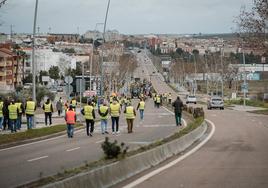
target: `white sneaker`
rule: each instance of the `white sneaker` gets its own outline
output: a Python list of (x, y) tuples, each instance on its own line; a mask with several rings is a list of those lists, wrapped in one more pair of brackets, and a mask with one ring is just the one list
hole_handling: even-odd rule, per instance
[(120, 134), (120, 131), (117, 131), (116, 134)]
[(115, 133), (116, 132), (112, 132), (113, 136)]

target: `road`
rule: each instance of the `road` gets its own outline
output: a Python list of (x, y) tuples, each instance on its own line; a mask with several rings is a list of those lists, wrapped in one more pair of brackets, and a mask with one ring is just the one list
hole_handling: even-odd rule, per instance
[[(213, 136), (205, 145), (192, 155), (169, 168), (157, 174), (150, 178), (143, 180), (142, 183), (136, 185), (135, 187), (143, 188), (163, 187), (167, 188), (172, 187), (185, 187), (190, 188), (203, 187), (207, 188), (224, 187), (244, 187), (242, 188), (248, 187), (261, 188), (268, 187), (268, 149), (267, 145), (268, 141), (268, 116), (254, 114), (243, 111), (236, 111), (227, 109), (225, 110), (213, 110), (209, 111), (205, 110), (206, 118), (213, 122), (215, 125), (216, 130)], [(132, 178), (114, 187), (123, 187), (130, 188), (132, 184), (140, 178), (144, 178), (153, 172), (145, 172), (134, 178)], [(159, 89), (164, 88), (165, 83), (161, 82), (159, 79), (154, 79), (153, 82), (158, 82), (159, 84)], [(165, 92), (170, 91), (165, 88)], [(178, 155), (174, 160), (179, 157)]]
[[(97, 123), (95, 133), (93, 137), (86, 136), (85, 130), (81, 130), (75, 133), (73, 139), (68, 139), (66, 135), (51, 139), (7, 149), (0, 150), (0, 175), (1, 179), (0, 183), (0, 187), (13, 187), (31, 181), (36, 180), (42, 177), (59, 173), (67, 169), (83, 165), (87, 161), (89, 162), (100, 159), (103, 155), (103, 151), (101, 149), (101, 144), (106, 137), (100, 133), (100, 125)], [(132, 149), (152, 142), (168, 136), (179, 130), (179, 128), (175, 126), (175, 121), (174, 117), (170, 112), (163, 108), (154, 108), (153, 102), (150, 98), (146, 103), (145, 116), (144, 120), (140, 122), (138, 112), (134, 127), (134, 133), (128, 134), (123, 113), (120, 118), (120, 129), (121, 133), (118, 135), (106, 135), (112, 140), (116, 139), (120, 142), (122, 141)], [(142, 68), (134, 73), (140, 75), (141, 75)], [(111, 123), (109, 120), (109, 130), (111, 133)], [(134, 106), (136, 107), (138, 100), (136, 100)]]

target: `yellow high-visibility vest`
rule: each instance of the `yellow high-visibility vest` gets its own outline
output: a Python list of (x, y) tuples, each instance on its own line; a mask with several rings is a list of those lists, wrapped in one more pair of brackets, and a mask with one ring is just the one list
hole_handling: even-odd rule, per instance
[(30, 115), (34, 115), (35, 107), (35, 102), (33, 101), (27, 101), (26, 104), (26, 114)]
[(85, 106), (84, 107), (84, 118), (89, 120), (93, 120), (94, 119), (93, 116), (92, 111), (93, 113), (94, 107), (93, 106), (87, 105)]
[(159, 103), (161, 102), (161, 99), (158, 95), (156, 98), (156, 102)]
[(8, 106), (9, 114), (9, 119), (14, 120), (18, 118), (18, 116), (17, 112), (18, 108), (16, 104), (11, 104)]
[(73, 108), (76, 108), (76, 103), (77, 103), (75, 99), (71, 101), (71, 104)]
[(14, 104), (18, 107), (19, 111), (19, 113), (22, 113), (22, 108), (21, 107), (22, 103), (21, 102), (18, 102)]
[(111, 116), (114, 117), (119, 117), (120, 113), (119, 115), (120, 109), (120, 104), (118, 103), (114, 104), (110, 104)]
[(135, 109), (131, 106), (127, 106), (129, 107), (126, 107), (126, 114), (125, 115), (126, 119), (135, 119), (134, 110)]
[(139, 108), (140, 110), (144, 110), (145, 108), (145, 102), (143, 101), (142, 100), (139, 104)]
[(45, 102), (44, 107), (45, 109), (43, 110), (47, 113), (51, 112), (51, 106), (52, 104), (51, 103), (47, 104)]
[[(104, 114), (105, 113), (107, 112), (108, 108), (107, 106), (102, 106), (104, 105), (100, 106), (100, 112)], [(101, 119), (104, 120), (108, 119), (108, 114), (105, 116), (100, 116)]]
[(0, 102), (0, 117), (3, 117), (3, 102)]

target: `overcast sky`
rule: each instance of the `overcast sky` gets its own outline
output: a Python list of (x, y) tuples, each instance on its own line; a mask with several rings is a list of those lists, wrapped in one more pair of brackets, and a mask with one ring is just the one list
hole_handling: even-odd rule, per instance
[[(241, 7), (245, 5), (248, 10), (252, 5), (252, 0), (111, 0), (107, 24), (107, 29), (115, 29), (124, 34), (172, 33), (176, 34), (195, 33), (221, 33), (232, 32), (232, 28), (235, 28), (235, 24), (233, 23), (234, 17), (238, 15)], [(48, 32), (51, 26), (51, 32), (60, 33), (78, 33), (82, 34), (88, 30), (94, 30), (96, 23), (104, 22), (105, 13), (108, 0), (39, 0), (38, 15), (37, 24), (40, 28), (40, 32)], [(6, 4), (0, 8), (0, 23), (3, 23), (0, 27), (0, 32), (10, 33), (10, 24), (14, 25), (14, 32), (32, 32), (35, 0), (7, 0)], [(102, 25), (98, 25), (98, 29), (102, 31)]]

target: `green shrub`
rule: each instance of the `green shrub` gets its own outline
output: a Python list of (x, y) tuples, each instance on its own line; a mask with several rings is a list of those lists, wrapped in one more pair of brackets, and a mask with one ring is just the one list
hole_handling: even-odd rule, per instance
[(120, 154), (123, 158), (127, 152), (128, 148), (127, 146), (126, 148), (124, 143), (121, 143), (119, 146), (116, 139), (113, 143), (111, 141), (110, 143), (108, 136), (107, 138), (106, 136), (105, 141), (101, 146), (104, 152), (106, 160), (107, 159), (111, 159), (118, 158)]

